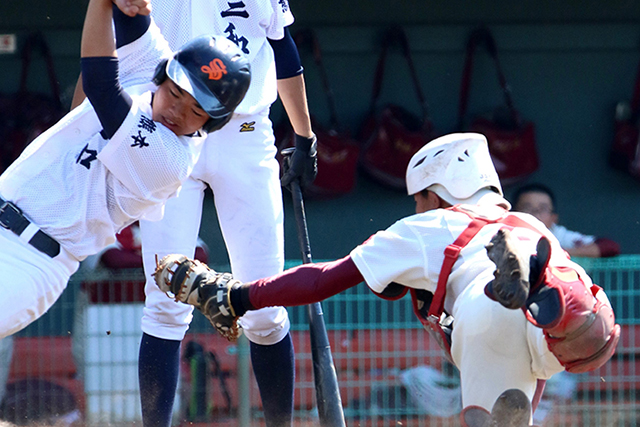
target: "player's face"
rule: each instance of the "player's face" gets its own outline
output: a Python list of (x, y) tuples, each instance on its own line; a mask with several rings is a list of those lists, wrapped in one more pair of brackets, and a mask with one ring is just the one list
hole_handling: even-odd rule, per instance
[(158, 88), (154, 96), (152, 106), (153, 120), (162, 124), (179, 136), (192, 134), (202, 128), (209, 118), (208, 114), (203, 110), (193, 96), (183, 90), (170, 79), (168, 77)]
[(521, 195), (514, 208), (517, 211), (531, 214), (544, 223), (547, 228), (550, 228), (553, 224), (557, 222), (557, 215), (554, 211), (552, 200), (547, 194), (539, 192), (529, 192)]

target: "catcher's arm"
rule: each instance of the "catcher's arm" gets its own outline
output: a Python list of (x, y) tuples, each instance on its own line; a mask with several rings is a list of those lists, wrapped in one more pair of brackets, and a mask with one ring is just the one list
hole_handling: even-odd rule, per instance
[(182, 255), (173, 254), (165, 257), (159, 262), (154, 277), (157, 285), (166, 293), (177, 301), (193, 305), (199, 309), (222, 335), (234, 340), (233, 330), (238, 328), (236, 320), (247, 311), (277, 305), (292, 306), (311, 304), (330, 297), (362, 282), (363, 277), (349, 256), (330, 262), (300, 265), (278, 275), (243, 284), (235, 279), (228, 273), (217, 273), (198, 261), (193, 261)]

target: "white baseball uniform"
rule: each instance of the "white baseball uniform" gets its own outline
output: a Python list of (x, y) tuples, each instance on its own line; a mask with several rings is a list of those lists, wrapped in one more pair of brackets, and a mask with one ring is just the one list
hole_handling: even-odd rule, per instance
[[(231, 2), (216, 0), (155, 0), (152, 14), (172, 48), (176, 48), (192, 38), (205, 33), (224, 34), (241, 48), (251, 61), (251, 84), (245, 98), (237, 108), (230, 122), (222, 129), (208, 136), (200, 159), (191, 177), (185, 184), (179, 196), (167, 203), (163, 220), (159, 222), (141, 221), (145, 272), (154, 272), (156, 257), (178, 252), (193, 257), (200, 226), (205, 187), (209, 185), (214, 195), (216, 209), (234, 275), (238, 280), (249, 281), (281, 272), (284, 264), (283, 206), (272, 126), (268, 116), (270, 106), (277, 98), (276, 71), (272, 49), (266, 38), (277, 40), (284, 36), (284, 28), (294, 22), (287, 1), (277, 0)], [(145, 288), (146, 298), (142, 327), (143, 332), (162, 339), (182, 340), (192, 319), (192, 306), (174, 302), (162, 293), (147, 273), (148, 279)], [(246, 335), (254, 343), (265, 345), (277, 344), (289, 332), (289, 320), (284, 307), (272, 307), (246, 314), (240, 321)]]
[[(8, 229), (0, 228), (0, 274), (5, 278), (0, 288), (3, 296), (0, 302), (0, 337), (15, 333), (45, 313), (58, 298), (83, 259), (115, 241), (115, 233), (142, 217), (156, 220), (162, 217), (164, 202), (178, 192), (181, 184), (191, 173), (199, 155), (204, 137), (176, 136), (171, 130), (151, 120), (151, 90), (155, 87), (150, 81), (157, 63), (172, 52), (153, 21), (148, 30), (137, 40), (118, 49), (120, 77), (120, 84), (132, 97), (132, 106), (122, 124), (110, 139), (104, 139), (100, 134), (102, 127), (89, 101), (85, 101), (30, 144), (21, 155), (0, 177), (0, 197), (15, 204), (31, 223), (19, 236)], [(59, 243), (61, 252), (52, 258), (28, 243), (39, 229)]]
[[(449, 276), (444, 308), (454, 319), (451, 354), (461, 373), (463, 406), (476, 405), (490, 410), (499, 395), (507, 389), (520, 388), (532, 400), (538, 379), (546, 379), (564, 369), (549, 349), (542, 330), (528, 321), (521, 310), (510, 310), (485, 296), (484, 289), (487, 283), (493, 279), (495, 264), (488, 258), (485, 247), (503, 224), (487, 224), (462, 250)], [(378, 232), (368, 241), (354, 249), (350, 255), (370, 288), (379, 294), (390, 282), (396, 282), (411, 288), (435, 292), (444, 256), (444, 251), (470, 224), (471, 218), (465, 213), (442, 209), (437, 209), (405, 218), (383, 231)], [(592, 283), (583, 269), (565, 256), (558, 242), (542, 223), (529, 214), (512, 213), (535, 227), (539, 234), (527, 228), (516, 227), (510, 232), (522, 242), (524, 251), (534, 255), (540, 234), (546, 236), (553, 245), (551, 266), (570, 266), (578, 272), (588, 287)], [(490, 218), (498, 218), (504, 214), (504, 209), (492, 205), (464, 207), (480, 215)]]

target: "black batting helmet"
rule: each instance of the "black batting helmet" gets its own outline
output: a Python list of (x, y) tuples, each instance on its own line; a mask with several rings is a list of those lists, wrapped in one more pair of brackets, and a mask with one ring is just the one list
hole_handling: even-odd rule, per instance
[(237, 46), (223, 36), (205, 35), (194, 39), (184, 45), (169, 60), (164, 60), (157, 66), (153, 79), (156, 85), (160, 84), (168, 77), (182, 89), (191, 94), (210, 117), (203, 127), (204, 132), (211, 132), (219, 129), (229, 121), (235, 109), (243, 99), (248, 89), (251, 78), (250, 62)]

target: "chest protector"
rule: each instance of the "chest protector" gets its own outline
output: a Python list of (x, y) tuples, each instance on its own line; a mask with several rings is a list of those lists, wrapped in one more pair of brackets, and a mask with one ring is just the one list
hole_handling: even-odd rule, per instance
[[(576, 271), (570, 268), (548, 266), (548, 257), (536, 283), (531, 283), (530, 295), (526, 305), (522, 308), (528, 321), (543, 329), (550, 350), (565, 368), (569, 372), (578, 373), (596, 369), (609, 360), (615, 350), (620, 334), (620, 326), (615, 323), (613, 312), (600, 287), (594, 285), (589, 289), (580, 278)], [(454, 242), (446, 247), (435, 293), (420, 289), (406, 288), (399, 292), (397, 283), (390, 288), (396, 291), (391, 295), (385, 293), (377, 295), (387, 299), (398, 299), (410, 291), (414, 312), (425, 328), (435, 339), (444, 351), (448, 360), (453, 363), (451, 355), (451, 337), (454, 319), (444, 309), (447, 282), (453, 267), (461, 251), (477, 234), (487, 224), (501, 223), (508, 227), (523, 227), (541, 233), (531, 225), (505, 210), (504, 215), (492, 219), (480, 216), (457, 205), (448, 209), (468, 215), (472, 219), (467, 227)], [(533, 304), (546, 304), (551, 306), (554, 313), (552, 322), (543, 324), (536, 319), (528, 309)], [(604, 301), (598, 299), (599, 294)]]

